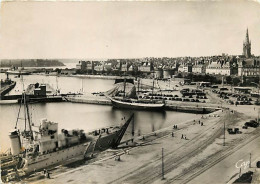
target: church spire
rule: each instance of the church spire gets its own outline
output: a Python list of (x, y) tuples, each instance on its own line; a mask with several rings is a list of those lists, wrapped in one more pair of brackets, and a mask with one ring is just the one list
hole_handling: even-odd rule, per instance
[(247, 58), (251, 57), (251, 41), (250, 43), (249, 38), (248, 27), (246, 31), (246, 36), (245, 40), (243, 44), (243, 55)]
[(247, 44), (251, 43), (249, 41), (249, 36), (248, 29), (247, 27), (246, 36), (245, 43)]

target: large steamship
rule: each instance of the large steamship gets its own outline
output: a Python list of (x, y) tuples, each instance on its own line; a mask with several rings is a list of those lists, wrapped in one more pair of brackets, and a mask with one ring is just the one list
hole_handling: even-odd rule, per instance
[[(62, 129), (60, 134), (58, 134), (58, 123), (53, 122), (42, 119), (39, 127), (33, 126), (29, 116), (29, 110), (25, 93), (24, 96), (24, 107), (27, 113), (26, 113), (24, 130), (22, 131), (17, 128), (17, 124), (19, 117), (19, 112), (18, 115), (15, 130), (11, 131), (9, 136), (11, 140), (11, 152), (14, 157), (19, 160), (16, 166), (18, 175), (20, 176), (27, 175), (35, 171), (41, 170), (59, 164), (66, 164), (80, 160), (92, 156), (96, 152), (102, 151), (109, 148), (116, 148), (119, 144), (128, 126), (134, 117), (134, 113), (124, 124), (125, 125), (105, 128), (86, 133), (82, 130), (69, 130)], [(2, 172), (5, 167), (2, 163)]]

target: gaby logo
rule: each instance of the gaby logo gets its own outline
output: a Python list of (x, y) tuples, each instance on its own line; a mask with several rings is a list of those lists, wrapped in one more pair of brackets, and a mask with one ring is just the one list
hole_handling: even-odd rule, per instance
[(243, 159), (242, 159), (238, 161), (235, 166), (237, 167), (235, 168), (241, 168), (245, 169), (249, 168), (250, 161), (243, 161)]

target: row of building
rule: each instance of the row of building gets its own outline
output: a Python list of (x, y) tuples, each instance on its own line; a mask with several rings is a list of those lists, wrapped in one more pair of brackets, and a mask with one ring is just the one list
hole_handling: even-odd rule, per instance
[(248, 29), (246, 32), (246, 37), (243, 43), (243, 54), (238, 56), (232, 56), (224, 54), (220, 56), (196, 57), (189, 57), (169, 58), (165, 57), (161, 58), (152, 58), (130, 59), (112, 59), (104, 61), (81, 61), (76, 65), (76, 69), (81, 70), (90, 70), (93, 72), (100, 72), (119, 71), (124, 72), (133, 71), (137, 71), (145, 73), (149, 73), (154, 72), (156, 78), (168, 78), (179, 73), (193, 73), (202, 74), (225, 75), (250, 76), (260, 76), (260, 58), (251, 55), (251, 42), (249, 39)]

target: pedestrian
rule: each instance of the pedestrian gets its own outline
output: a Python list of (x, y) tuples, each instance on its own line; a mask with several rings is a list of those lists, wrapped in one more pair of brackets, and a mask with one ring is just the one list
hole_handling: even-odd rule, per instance
[(201, 126), (203, 126), (203, 122), (201, 122)]
[(184, 137), (182, 133), (181, 139), (185, 138)]
[(45, 178), (48, 178), (48, 171), (46, 170), (44, 171), (45, 175)]
[(176, 128), (177, 130), (177, 126), (176, 124)]
[(200, 125), (200, 120), (198, 121), (199, 123)]
[(187, 140), (186, 135), (185, 136), (185, 140)]
[(50, 173), (51, 172), (47, 171), (47, 178), (50, 179)]
[(172, 137), (174, 137), (174, 132), (172, 132)]

